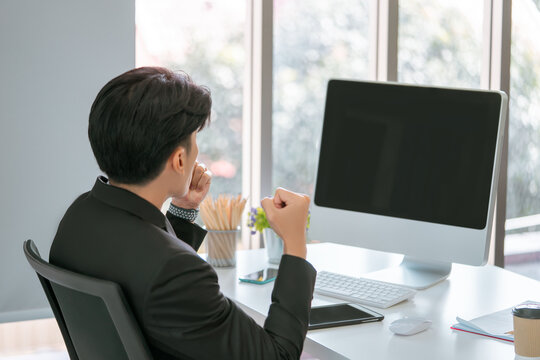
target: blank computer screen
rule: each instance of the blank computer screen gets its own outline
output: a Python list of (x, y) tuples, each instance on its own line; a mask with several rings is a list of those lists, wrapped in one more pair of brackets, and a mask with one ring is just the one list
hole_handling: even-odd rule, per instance
[(315, 203), (320, 206), (471, 228), (483, 229), (486, 224), (500, 112), (501, 98), (498, 93), (359, 82), (330, 80), (328, 88), (315, 195)]

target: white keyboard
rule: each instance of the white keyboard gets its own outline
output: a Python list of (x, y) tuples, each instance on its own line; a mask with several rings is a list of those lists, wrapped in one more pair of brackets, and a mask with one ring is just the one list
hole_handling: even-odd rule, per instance
[(401, 302), (411, 298), (415, 295), (416, 291), (414, 290), (387, 283), (369, 279), (352, 277), (324, 271), (317, 273), (315, 288), (315, 293), (369, 306), (380, 308), (387, 308)]

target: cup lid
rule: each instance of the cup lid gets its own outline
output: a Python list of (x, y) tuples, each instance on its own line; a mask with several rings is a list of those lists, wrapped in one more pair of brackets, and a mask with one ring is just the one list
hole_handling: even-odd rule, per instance
[(540, 304), (522, 304), (513, 308), (512, 311), (513, 315), (521, 318), (534, 319), (540, 319)]

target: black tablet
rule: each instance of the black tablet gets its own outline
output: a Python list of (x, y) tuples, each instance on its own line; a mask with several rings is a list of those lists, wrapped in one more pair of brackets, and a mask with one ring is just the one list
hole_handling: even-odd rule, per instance
[(338, 304), (315, 307), (311, 308), (308, 330), (317, 329), (340, 326), (369, 322), (380, 321), (384, 319), (384, 316), (372, 310), (366, 308), (360, 305), (350, 303), (352, 304)]

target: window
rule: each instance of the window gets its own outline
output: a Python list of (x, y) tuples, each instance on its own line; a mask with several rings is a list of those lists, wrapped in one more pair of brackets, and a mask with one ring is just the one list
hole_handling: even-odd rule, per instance
[(480, 87), (482, 51), (483, 1), (458, 0), (452, 1), (437, 0), (433, 1), (417, 0), (399, 0), (398, 66), (398, 78), (399, 82), (445, 86), (468, 87)]
[[(377, 36), (370, 36), (370, 6), (374, 2), (346, 0), (313, 0), (308, 3), (294, 0), (271, 0), (273, 5), (274, 33), (272, 134), (272, 184), (309, 194), (313, 193), (318, 144), (322, 125), (327, 82), (330, 78), (367, 79), (369, 49), (377, 49)], [(200, 157), (215, 174), (211, 193), (239, 193), (242, 189), (242, 124), (243, 86), (244, 80), (245, 57), (252, 49), (245, 49), (246, 13), (247, 0), (217, 1), (166, 0), (162, 1), (136, 0), (137, 50), (137, 66), (158, 65), (184, 70), (191, 75), (197, 83), (206, 85), (212, 90), (214, 103), (211, 127), (199, 135)], [(530, 269), (540, 269), (540, 146), (540, 43), (534, 39), (540, 31), (540, 0), (514, 0), (512, 12), (512, 52), (508, 178), (506, 262), (508, 268), (540, 279), (538, 271), (531, 273)], [(488, 12), (484, 7), (486, 1), (399, 0), (398, 44), (398, 80), (402, 82), (431, 85), (480, 88), (482, 68), (493, 64), (482, 64), (483, 50), (484, 11), (491, 16), (503, 16), (497, 12)], [(495, 24), (503, 19), (489, 18), (488, 22)], [(384, 22), (384, 13), (378, 13), (378, 21)]]
[(536, 36), (540, 31), (540, 0), (514, 0), (512, 7), (511, 82), (509, 116), (509, 147), (507, 201), (507, 214), (505, 248), (505, 267), (533, 278), (540, 279), (540, 89), (540, 44)]
[(241, 193), (242, 179), (242, 105), (243, 99), (245, 0), (216, 1), (207, 1), (171, 0), (165, 1), (136, 0), (136, 66), (163, 66), (176, 70), (182, 70), (191, 75), (195, 82), (211, 88), (213, 101), (212, 124), (198, 135), (199, 157), (214, 174), (211, 190), (212, 194), (227, 193)]
[(274, 1), (274, 14), (273, 147), (273, 187), (280, 186), (309, 194), (313, 193), (317, 157), (316, 146), (320, 139), (323, 118), (327, 81), (332, 78), (366, 79), (368, 72), (368, 2), (362, 1), (338, 0), (334, 1), (318, 0), (310, 1), (308, 6), (306, 2), (291, 0)]

